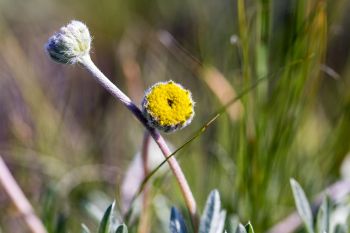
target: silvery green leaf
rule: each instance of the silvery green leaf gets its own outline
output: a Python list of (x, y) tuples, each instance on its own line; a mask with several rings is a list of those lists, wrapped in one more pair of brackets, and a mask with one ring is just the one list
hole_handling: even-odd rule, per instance
[(124, 224), (122, 224), (118, 226), (115, 232), (116, 233), (128, 233), (128, 230), (126, 225)]
[(348, 233), (347, 228), (347, 226), (343, 224), (337, 224), (335, 227), (334, 233)]
[(91, 233), (89, 229), (85, 224), (81, 224), (82, 230), (81, 232), (84, 233)]
[(298, 212), (305, 225), (308, 232), (310, 233), (314, 233), (313, 226), (313, 218), (310, 206), (305, 194), (298, 182), (291, 178), (290, 182), (292, 189), (295, 202)]
[(248, 222), (245, 226), (245, 228), (247, 232), (248, 233), (254, 233), (254, 230), (250, 222)]
[(216, 230), (215, 229), (215, 233), (221, 233), (223, 232), (226, 218), (226, 211), (224, 210), (220, 212), (220, 214)]
[(229, 220), (229, 233), (236, 233), (236, 231), (240, 222), (239, 223), (239, 218), (236, 216), (231, 216)]
[(184, 220), (180, 212), (174, 207), (171, 208), (170, 226), (170, 232), (173, 233), (187, 233), (187, 231)]
[(317, 232), (320, 233), (329, 232), (330, 218), (330, 201), (328, 197), (326, 196), (323, 200), (323, 201), (318, 211), (317, 218)]
[(236, 230), (236, 233), (247, 233), (246, 228), (241, 224), (239, 224)]
[(202, 216), (200, 221), (199, 232), (200, 233), (216, 233), (216, 229), (220, 224), (220, 215), (221, 203), (219, 193), (217, 190), (212, 190), (207, 200), (203, 215)]
[(98, 233), (110, 233), (111, 229), (111, 225), (113, 213), (115, 205), (115, 200), (106, 210), (103, 216), (99, 226)]

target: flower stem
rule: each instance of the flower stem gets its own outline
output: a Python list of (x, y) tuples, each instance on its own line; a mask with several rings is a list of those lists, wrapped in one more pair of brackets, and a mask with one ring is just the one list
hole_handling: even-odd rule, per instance
[[(172, 154), (164, 139), (161, 135), (156, 129), (149, 126), (146, 119), (143, 115), (140, 109), (132, 102), (130, 98), (126, 95), (104, 75), (94, 63), (89, 55), (81, 57), (78, 61), (95, 79), (99, 83), (111, 94), (117, 99), (121, 101), (134, 115), (143, 125), (146, 128), (161, 150), (165, 158)], [(175, 157), (171, 157), (168, 161), (170, 167), (179, 185), (187, 207), (191, 215), (193, 222), (196, 228), (196, 203), (190, 188), (182, 170), (177, 161)]]
[(32, 233), (47, 233), (46, 229), (40, 219), (36, 216), (32, 207), (30, 203), (14, 178), (0, 155), (0, 183), (3, 187), (16, 207), (23, 217), (28, 227)]

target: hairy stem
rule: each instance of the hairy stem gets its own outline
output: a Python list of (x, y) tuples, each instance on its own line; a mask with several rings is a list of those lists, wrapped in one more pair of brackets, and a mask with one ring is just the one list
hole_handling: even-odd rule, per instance
[(14, 178), (0, 155), (0, 183), (3, 187), (5, 191), (9, 196), (12, 201), (20, 213), (32, 233), (47, 233), (46, 229), (41, 221), (35, 214), (33, 208)]
[[(117, 99), (121, 101), (134, 115), (143, 125), (146, 128), (161, 150), (166, 159), (171, 153), (171, 152), (164, 139), (156, 129), (149, 126), (146, 119), (143, 115), (140, 109), (115, 85), (101, 72), (91, 59), (89, 55), (87, 55), (80, 58), (79, 62), (95, 79), (99, 83), (111, 94)], [(168, 161), (170, 167), (179, 185), (187, 207), (191, 215), (194, 225), (196, 222), (196, 203), (191, 190), (185, 177), (184, 174), (175, 157), (171, 157)]]

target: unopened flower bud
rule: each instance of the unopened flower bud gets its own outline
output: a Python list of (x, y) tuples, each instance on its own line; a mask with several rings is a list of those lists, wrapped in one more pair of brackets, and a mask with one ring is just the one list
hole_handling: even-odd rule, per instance
[(91, 37), (88, 29), (86, 25), (82, 22), (73, 20), (67, 25), (63, 27), (51, 37), (49, 39), (46, 45), (46, 49), (51, 58), (55, 61), (60, 63), (69, 64), (74, 64), (82, 57), (89, 54), (91, 45)]

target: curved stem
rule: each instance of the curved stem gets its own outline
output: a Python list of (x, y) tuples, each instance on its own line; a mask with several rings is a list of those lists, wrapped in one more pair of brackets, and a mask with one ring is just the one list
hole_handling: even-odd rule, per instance
[(28, 227), (32, 233), (47, 233), (46, 229), (41, 221), (35, 214), (33, 208), (14, 178), (0, 155), (0, 183), (3, 187), (16, 207), (23, 217)]
[[(121, 101), (134, 115), (143, 125), (146, 128), (161, 150), (166, 159), (171, 153), (171, 152), (165, 141), (161, 135), (156, 129), (149, 126), (146, 119), (143, 115), (140, 109), (115, 85), (101, 72), (91, 59), (89, 55), (87, 55), (80, 58), (79, 62), (95, 79), (99, 83), (111, 94), (117, 99)], [(182, 170), (174, 156), (167, 160), (170, 167), (179, 185), (187, 207), (191, 215), (193, 223), (196, 225), (196, 203), (190, 188)]]

